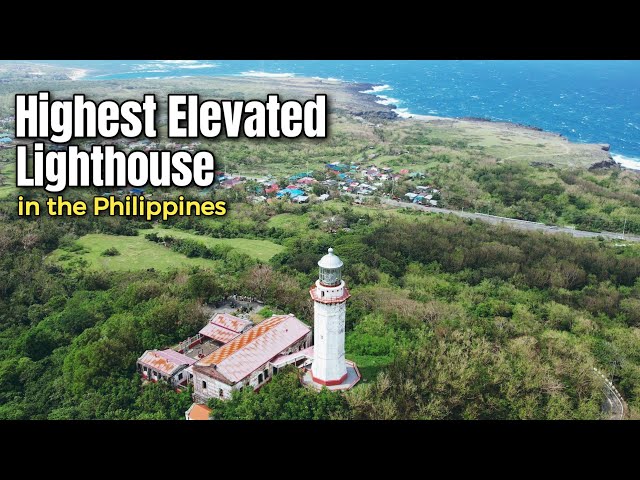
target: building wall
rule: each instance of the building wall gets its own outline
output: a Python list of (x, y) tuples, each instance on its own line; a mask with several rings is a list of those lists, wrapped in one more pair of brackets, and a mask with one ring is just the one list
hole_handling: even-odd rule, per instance
[[(228, 399), (230, 398), (233, 387), (226, 384), (216, 379), (214, 379), (200, 372), (194, 371), (193, 383), (194, 387), (194, 396), (199, 401), (205, 401), (211, 398)], [(206, 382), (206, 389), (203, 385), (203, 382)]]
[(186, 370), (186, 367), (175, 374), (174, 375), (171, 380), (172, 380), (172, 384), (175, 386), (183, 385), (187, 385), (189, 380), (189, 374)]
[(162, 373), (150, 366), (140, 362), (138, 362), (138, 370), (141, 374), (143, 378), (156, 382), (162, 379), (168, 379)]
[(324, 381), (331, 381), (341, 379), (346, 373), (345, 350), (345, 324), (346, 302), (329, 304), (314, 302), (314, 361), (312, 367), (312, 373), (314, 377)]
[[(211, 398), (217, 398), (225, 400), (230, 399), (232, 392), (247, 387), (256, 390), (272, 379), (274, 372), (269, 361), (255, 370), (246, 378), (232, 386), (226, 384), (218, 380), (212, 378), (200, 372), (193, 371), (194, 397), (196, 401), (203, 402)], [(284, 350), (279, 354), (286, 355), (298, 351), (311, 346), (312, 335), (310, 331), (307, 335)], [(202, 381), (206, 381), (206, 388), (203, 388)], [(222, 396), (219, 394), (222, 389)]]
[[(172, 386), (176, 386), (187, 383), (189, 376), (184, 367), (172, 376), (168, 376), (160, 372), (152, 367), (141, 362), (137, 362), (137, 368), (142, 377), (148, 380), (155, 382), (162, 380), (169, 382)], [(181, 373), (183, 378), (179, 378)]]

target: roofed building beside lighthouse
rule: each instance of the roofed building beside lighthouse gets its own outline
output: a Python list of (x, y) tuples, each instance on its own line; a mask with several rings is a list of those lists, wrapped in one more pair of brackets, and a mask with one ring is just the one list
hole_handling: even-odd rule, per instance
[(227, 313), (217, 313), (212, 316), (206, 326), (201, 329), (199, 333), (203, 336), (211, 339), (221, 344), (225, 344), (249, 329), (254, 325), (251, 321), (234, 316)]
[(319, 278), (309, 291), (314, 304), (314, 325), (312, 329), (293, 315), (275, 315), (255, 325), (248, 320), (224, 313), (215, 314), (196, 336), (187, 339), (174, 349), (147, 351), (138, 361), (138, 368), (143, 377), (154, 381), (165, 380), (176, 386), (193, 383), (195, 405), (185, 414), (188, 419), (208, 418), (205, 408), (201, 408), (210, 398), (229, 399), (234, 391), (246, 388), (257, 390), (287, 365), (293, 365), (301, 369), (301, 382), (309, 387), (345, 390), (353, 387), (361, 378), (356, 364), (345, 358), (345, 323), (346, 307), (350, 294), (342, 275), (343, 261), (330, 250), (318, 263)]
[(255, 326), (194, 364), (189, 370), (193, 374), (194, 398), (197, 402), (203, 402), (210, 398), (229, 399), (232, 391), (247, 387), (258, 389), (271, 378), (279, 369), (270, 362), (281, 355), (288, 355), (303, 350), (310, 346), (312, 339), (311, 328), (292, 315), (275, 315)]
[(161, 351), (155, 350), (148, 350), (137, 360), (137, 368), (143, 378), (155, 382), (162, 380), (166, 381), (173, 386), (186, 385), (190, 379), (185, 369), (196, 362), (196, 360), (171, 349), (166, 349)]

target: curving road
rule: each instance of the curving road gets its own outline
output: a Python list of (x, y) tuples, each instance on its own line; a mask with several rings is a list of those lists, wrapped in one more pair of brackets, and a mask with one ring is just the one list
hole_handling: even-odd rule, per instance
[(602, 412), (606, 415), (606, 419), (611, 420), (624, 420), (625, 408), (622, 397), (613, 384), (601, 371), (594, 367), (593, 370), (597, 374), (604, 380), (604, 391), (606, 399), (602, 406)]
[(479, 213), (461, 211), (435, 207), (429, 207), (417, 204), (397, 201), (385, 198), (381, 198), (381, 203), (387, 205), (398, 208), (410, 208), (427, 212), (448, 214), (452, 214), (464, 218), (468, 218), (494, 224), (506, 224), (515, 228), (523, 230), (538, 230), (547, 233), (566, 233), (578, 238), (594, 238), (601, 237), (614, 240), (622, 240), (632, 242), (640, 242), (640, 236), (627, 234), (623, 237), (621, 233), (605, 232), (591, 232), (556, 226), (551, 226), (541, 223), (522, 220)]

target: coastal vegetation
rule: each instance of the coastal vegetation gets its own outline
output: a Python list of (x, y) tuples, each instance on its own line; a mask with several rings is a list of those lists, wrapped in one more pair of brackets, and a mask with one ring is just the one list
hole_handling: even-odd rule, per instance
[[(1, 252), (0, 418), (180, 418), (188, 401), (188, 392), (177, 394), (164, 385), (143, 386), (135, 371), (135, 359), (145, 349), (167, 347), (199, 330), (206, 318), (202, 307), (232, 293), (261, 297), (272, 312), (292, 312), (308, 323), (313, 317), (307, 289), (317, 276), (316, 260), (331, 245), (346, 263), (345, 276), (353, 294), (347, 312), (347, 356), (360, 364), (364, 381), (341, 399), (328, 392), (317, 395), (302, 390), (291, 372), (256, 394), (243, 393), (227, 404), (215, 406), (217, 418), (600, 418), (603, 400), (602, 381), (591, 368), (603, 369), (619, 388), (634, 415), (640, 410), (640, 282), (640, 261), (637, 246), (616, 247), (610, 242), (518, 231), (439, 215), (378, 211), (331, 202), (310, 207), (289, 205), (284, 213), (276, 206), (237, 205), (234, 216), (222, 221), (230, 231), (251, 227), (255, 235), (282, 248), (267, 261), (221, 254), (215, 261), (174, 251), (169, 242), (159, 243), (152, 237), (173, 234), (176, 240), (199, 224), (203, 234), (183, 237), (205, 248), (218, 229), (196, 218), (148, 231), (151, 237), (87, 233), (97, 227), (82, 219), (62, 223), (42, 216), (36, 223), (14, 218), (8, 202), (4, 202), (0, 244)], [(134, 240), (155, 249), (149, 265), (164, 252), (177, 256), (173, 267), (116, 269), (96, 268), (60, 259), (61, 252), (83, 251), (82, 240), (96, 236)], [(281, 214), (307, 224), (306, 228), (293, 230), (272, 225)], [(96, 258), (117, 261), (132, 247), (110, 242), (121, 254), (102, 258), (103, 247), (90, 246)], [(337, 234), (322, 231), (323, 218), (340, 216), (344, 226)], [(180, 264), (188, 259), (206, 262), (206, 266)], [(308, 406), (299, 411), (293, 403)]]
[[(6, 177), (0, 200), (0, 419), (180, 419), (192, 401), (188, 390), (178, 393), (162, 383), (144, 385), (135, 371), (135, 360), (145, 349), (166, 348), (198, 331), (221, 299), (233, 294), (257, 297), (265, 302), (263, 313), (293, 313), (305, 323), (313, 320), (308, 288), (317, 277), (317, 260), (331, 246), (345, 263), (344, 275), (352, 294), (347, 311), (346, 356), (358, 363), (364, 380), (344, 395), (301, 388), (295, 370), (283, 371), (257, 393), (241, 392), (228, 402), (212, 401), (215, 419), (602, 419), (603, 381), (592, 368), (601, 369), (623, 395), (632, 419), (640, 416), (640, 253), (638, 244), (521, 231), (448, 216), (405, 210), (390, 210), (375, 202), (356, 207), (348, 196), (316, 204), (251, 203), (246, 187), (219, 191), (182, 190), (186, 197), (213, 196), (229, 200), (229, 213), (223, 218), (174, 218), (160, 224), (131, 217), (18, 218), (11, 175), (12, 149), (0, 150), (0, 173)], [(220, 168), (254, 177), (270, 174), (285, 185), (288, 176), (300, 170), (321, 170), (326, 163), (356, 161), (424, 172), (423, 182), (438, 186), (447, 207), (599, 230), (640, 232), (640, 183), (637, 173), (616, 168), (588, 169), (608, 156), (599, 146), (573, 145), (556, 136), (518, 127), (468, 121), (392, 121), (340, 85), (328, 85), (334, 95), (331, 135), (326, 141), (267, 141), (223, 140), (201, 146), (215, 152)], [(189, 79), (183, 81), (62, 83), (56, 87), (61, 95), (81, 88), (97, 97), (126, 98), (146, 90), (203, 92), (220, 97), (259, 96), (273, 87), (268, 82)], [(318, 87), (311, 80), (288, 81), (290, 97), (304, 96)], [(15, 84), (0, 84), (0, 114), (6, 114)], [(101, 195), (101, 191), (70, 189), (64, 193), (71, 199)], [(409, 178), (394, 186), (394, 195), (403, 195), (419, 183)], [(37, 91), (48, 83), (31, 81), (28, 88)], [(38, 191), (23, 191), (30, 198), (44, 198)], [(154, 196), (176, 193), (156, 190)]]

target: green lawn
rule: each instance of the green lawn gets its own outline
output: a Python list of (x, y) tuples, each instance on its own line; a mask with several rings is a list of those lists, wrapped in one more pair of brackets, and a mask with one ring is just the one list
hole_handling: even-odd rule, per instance
[(284, 214), (279, 214), (269, 219), (267, 226), (281, 229), (287, 231), (294, 231), (303, 229), (307, 229), (308, 225), (308, 218), (304, 215), (299, 215), (291, 213), (282, 213)]
[[(161, 245), (148, 241), (142, 236), (120, 236), (101, 234), (90, 234), (79, 238), (76, 243), (83, 249), (76, 252), (71, 252), (60, 249), (55, 251), (48, 257), (49, 261), (61, 263), (65, 265), (83, 259), (90, 263), (88, 268), (95, 270), (100, 269), (110, 271), (146, 270), (152, 268), (165, 271), (172, 269), (198, 266), (206, 268), (215, 268), (216, 261), (199, 258), (188, 258)], [(102, 256), (101, 253), (112, 246), (116, 248), (121, 254), (116, 256)]]
[(378, 373), (390, 364), (393, 360), (391, 356), (354, 355), (347, 352), (346, 357), (349, 360), (354, 361), (357, 365), (362, 377), (362, 381), (368, 383), (374, 381)]
[(155, 228), (143, 230), (139, 232), (142, 238), (148, 233), (154, 232), (162, 236), (170, 235), (176, 238), (197, 240), (210, 247), (219, 244), (224, 244), (230, 246), (239, 252), (246, 254), (261, 261), (267, 261), (277, 254), (284, 250), (284, 247), (267, 240), (258, 240), (238, 238), (226, 239), (215, 238), (188, 232), (176, 229)]

